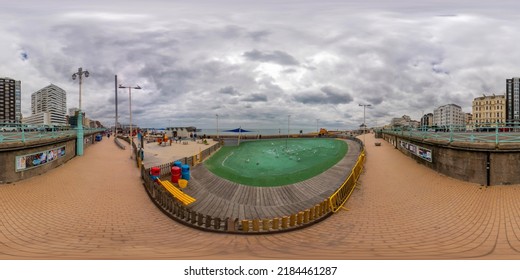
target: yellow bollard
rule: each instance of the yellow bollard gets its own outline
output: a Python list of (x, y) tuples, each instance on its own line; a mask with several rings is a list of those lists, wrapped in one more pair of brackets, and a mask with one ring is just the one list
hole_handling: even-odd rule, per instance
[(287, 216), (283, 216), (282, 219), (281, 228), (283, 229), (287, 228), (288, 224), (288, 218)]
[(318, 204), (314, 206), (315, 210), (315, 217), (317, 218), (321, 217), (322, 213), (321, 212), (321, 208), (319, 204)]
[(273, 218), (272, 223), (272, 227), (274, 230), (278, 230), (279, 228), (280, 221), (279, 218)]
[(262, 230), (267, 231), (269, 230), (269, 220), (267, 219), (263, 219), (262, 222)]
[(310, 210), (308, 209), (304, 211), (303, 222), (303, 223), (307, 223), (309, 222)]
[(247, 232), (249, 231), (249, 220), (243, 220), (241, 221), (242, 225), (242, 231)]
[(314, 208), (310, 208), (309, 211), (309, 220), (311, 221), (315, 219), (315, 210)]
[(253, 227), (253, 231), (258, 232), (259, 230), (259, 219), (254, 219), (252, 222)]
[(292, 214), (290, 217), (289, 225), (292, 227), (294, 227), (296, 223), (296, 214)]
[(301, 225), (303, 222), (303, 218), (304, 214), (303, 212), (299, 212), (297, 215), (297, 221), (296, 221), (298, 225)]

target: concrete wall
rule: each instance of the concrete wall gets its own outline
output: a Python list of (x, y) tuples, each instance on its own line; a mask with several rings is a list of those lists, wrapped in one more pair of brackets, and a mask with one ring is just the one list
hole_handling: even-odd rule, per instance
[[(55, 139), (49, 139), (32, 141), (27, 143), (5, 143), (0, 146), (0, 184), (9, 183), (25, 179), (42, 174), (65, 163), (76, 156), (76, 136), (71, 137), (63, 137)], [(61, 146), (65, 146), (65, 156), (52, 161), (46, 164), (21, 171), (16, 172), (16, 157), (37, 153), (53, 149)], [(95, 134), (84, 135), (86, 140), (84, 146), (84, 150), (95, 142)]]
[[(426, 139), (425, 140), (403, 136), (398, 136), (390, 134), (383, 134), (383, 138), (394, 146), (394, 147), (418, 162), (438, 172), (454, 178), (483, 185), (497, 185), (520, 184), (520, 143), (505, 143), (497, 145), (494, 143), (478, 143), (438, 141)], [(413, 154), (399, 145), (400, 140), (408, 142), (432, 151), (432, 162), (429, 162)]]

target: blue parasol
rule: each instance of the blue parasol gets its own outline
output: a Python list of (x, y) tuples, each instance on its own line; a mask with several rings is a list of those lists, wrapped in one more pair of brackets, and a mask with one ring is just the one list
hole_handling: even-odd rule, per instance
[(238, 142), (238, 146), (240, 143), (241, 133), (244, 132), (253, 132), (251, 131), (250, 131), (243, 129), (240, 127), (235, 129), (229, 130), (225, 130), (225, 132), (232, 132), (239, 133)]

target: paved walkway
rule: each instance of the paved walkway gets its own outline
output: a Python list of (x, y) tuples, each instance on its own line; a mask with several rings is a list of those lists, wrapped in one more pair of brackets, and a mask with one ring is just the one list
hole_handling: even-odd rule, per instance
[(382, 147), (374, 147), (373, 135), (366, 136), (368, 156), (360, 184), (346, 205), (349, 211), (342, 211), (316, 225), (298, 231), (269, 235), (246, 236), (203, 232), (179, 224), (168, 218), (151, 203), (141, 184), (138, 171), (130, 159), (128, 150), (120, 150), (113, 142), (106, 139), (86, 149), (84, 156), (75, 158), (64, 165), (45, 174), (20, 182), (0, 186), (0, 259), (459, 259), (472, 258), (495, 259), (520, 259), (520, 186), (501, 186), (487, 188), (445, 177), (415, 162), (382, 140)]

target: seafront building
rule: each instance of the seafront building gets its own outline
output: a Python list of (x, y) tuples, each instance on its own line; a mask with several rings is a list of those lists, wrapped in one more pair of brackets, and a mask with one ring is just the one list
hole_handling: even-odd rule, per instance
[(435, 109), (433, 114), (433, 118), (434, 126), (440, 129), (453, 130), (465, 130), (464, 115), (460, 106), (455, 104), (446, 104)]
[(0, 123), (21, 123), (22, 116), (21, 113), (21, 81), (17, 81), (10, 78), (5, 77), (0, 79)]
[(422, 129), (426, 129), (433, 126), (433, 115), (432, 113), (428, 113), (424, 115), (423, 115), (420, 122), (420, 126)]
[(484, 95), (480, 97), (475, 98), (472, 103), (473, 121), (475, 128), (484, 127), (493, 127), (497, 126), (501, 127), (505, 126), (506, 118), (506, 99), (505, 95), (497, 95), (494, 94), (490, 95)]
[(31, 95), (31, 109), (32, 115), (24, 119), (24, 122), (28, 124), (45, 125), (67, 125), (66, 114), (66, 92), (58, 86), (52, 84), (39, 90)]
[(510, 79), (506, 79), (506, 123), (511, 124), (520, 125), (520, 78), (516, 77)]
[(473, 131), (475, 127), (473, 120), (473, 114), (471, 113), (463, 113), (464, 115), (464, 121), (466, 129), (466, 131)]

